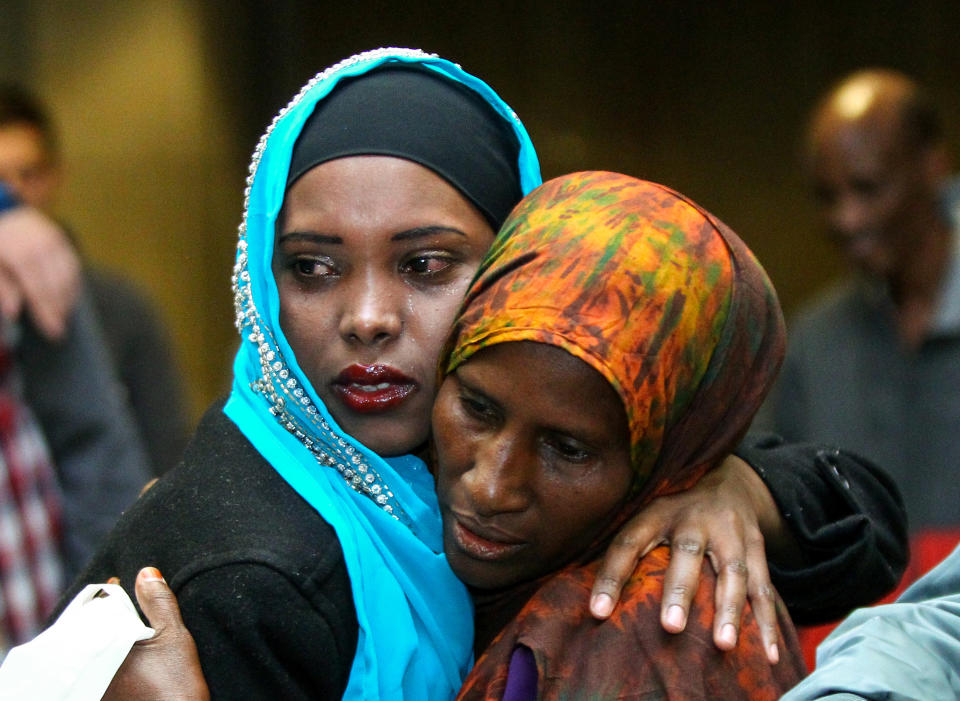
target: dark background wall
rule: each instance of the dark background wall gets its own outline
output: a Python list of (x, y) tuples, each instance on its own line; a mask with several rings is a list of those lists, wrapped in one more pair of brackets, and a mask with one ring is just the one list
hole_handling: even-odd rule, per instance
[[(199, 407), (224, 387), (226, 360), (233, 344), (227, 283), (247, 157), (271, 116), (314, 72), (356, 51), (386, 45), (420, 47), (456, 61), (494, 86), (525, 121), (537, 145), (546, 177), (577, 169), (604, 167), (663, 182), (688, 194), (722, 218), (745, 238), (768, 268), (788, 311), (842, 270), (818, 232), (799, 164), (800, 138), (806, 114), (816, 97), (842, 74), (867, 65), (901, 68), (926, 83), (945, 113), (952, 144), (960, 142), (960, 2), (712, 2), (574, 2), (567, 0), (372, 3), (282, 2), (164, 3), (130, 0), (120, 5), (80, 0), (29, 4), (22, 0), (5, 0), (11, 22), (0, 19), (0, 73), (18, 73), (38, 83), (56, 107), (92, 114), (70, 131), (68, 143), (81, 157), (85, 184), (100, 182), (110, 201), (75, 186), (63, 207), (90, 232), (84, 243), (91, 255), (131, 271), (157, 294), (176, 330)], [(151, 265), (139, 259), (144, 246), (152, 253)], [(121, 69), (125, 64), (140, 77), (135, 80)], [(115, 172), (111, 179), (95, 175), (105, 169)], [(104, 117), (120, 110), (128, 120)], [(146, 232), (131, 240), (130, 228)], [(142, 139), (127, 133), (144, 128)]]

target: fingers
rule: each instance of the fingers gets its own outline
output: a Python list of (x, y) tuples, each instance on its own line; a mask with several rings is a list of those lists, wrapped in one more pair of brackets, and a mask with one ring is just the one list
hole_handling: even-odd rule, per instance
[(23, 297), (19, 286), (8, 270), (4, 268), (0, 267), (0, 313), (6, 320), (15, 320), (19, 317), (23, 303)]
[[(8, 318), (15, 318), (11, 311), (19, 313), (21, 307), (26, 307), (38, 330), (48, 338), (58, 339), (65, 333), (71, 311), (77, 299), (81, 285), (81, 265), (77, 254), (68, 238), (55, 222), (38, 211), (28, 207), (20, 207), (4, 214), (0, 222), (0, 267), (3, 271), (3, 281), (0, 285), (0, 308)], [(15, 293), (11, 294), (10, 287), (15, 288)]]
[(183, 623), (175, 596), (156, 568), (148, 567), (139, 571), (135, 584), (135, 594), (140, 607), (156, 632), (152, 638), (135, 643), (103, 696), (103, 701), (126, 701), (133, 698), (142, 701), (171, 701), (175, 699), (194, 701), (209, 701), (210, 694), (203, 676), (197, 649), (193, 639)]
[(769, 577), (763, 539), (758, 531), (740, 541), (746, 545), (742, 558), (735, 549), (732, 555), (718, 558), (718, 579), (715, 600), (714, 641), (718, 649), (731, 650), (737, 645), (747, 596), (750, 601), (752, 612), (760, 633), (762, 645), (769, 662), (775, 665), (779, 660), (778, 633), (776, 603), (777, 597)]
[(748, 555), (748, 573), (747, 590), (753, 614), (760, 631), (763, 648), (770, 663), (775, 665), (779, 660), (777, 610), (777, 595), (770, 580), (766, 557), (761, 545), (759, 552), (754, 551)]
[(714, 643), (719, 649), (727, 651), (735, 648), (739, 635), (742, 615), (746, 600), (748, 566), (742, 557), (718, 558), (719, 563), (717, 587), (715, 592)]
[(590, 611), (595, 618), (602, 619), (608, 618), (619, 600), (623, 586), (635, 569), (640, 559), (661, 541), (659, 534), (661, 527), (656, 509), (648, 509), (635, 516), (622, 527), (607, 549), (596, 578), (590, 597)]
[(762, 537), (757, 529), (748, 527), (738, 511), (728, 511), (715, 516), (710, 531), (712, 535), (709, 545), (712, 565), (717, 575), (717, 581), (713, 599), (715, 605), (713, 631), (714, 643), (721, 650), (730, 651), (736, 646), (741, 626), (741, 620), (746, 601), (749, 568), (748, 553), (759, 544), (761, 556), (763, 552)]
[(54, 341), (61, 339), (65, 333), (67, 325), (67, 320), (62, 312), (55, 304), (51, 304), (49, 300), (44, 298), (44, 293), (34, 289), (24, 289), (24, 296), (27, 301), (27, 308), (31, 318), (38, 331), (45, 337)]
[(693, 598), (698, 588), (705, 547), (700, 535), (689, 534), (676, 536), (670, 543), (671, 550), (670, 561), (664, 577), (663, 599), (661, 609), (661, 623), (666, 632), (677, 633), (684, 631)]
[(31, 267), (20, 280), (24, 298), (31, 317), (40, 332), (48, 338), (55, 340), (62, 338), (66, 331), (70, 314), (76, 302), (80, 287), (80, 271), (76, 257), (71, 249), (51, 247), (44, 265)]
[(140, 570), (137, 576), (135, 584), (135, 594), (141, 609), (154, 629), (159, 633), (164, 630), (173, 627), (184, 627), (176, 598), (158, 570), (153, 567), (147, 567)]

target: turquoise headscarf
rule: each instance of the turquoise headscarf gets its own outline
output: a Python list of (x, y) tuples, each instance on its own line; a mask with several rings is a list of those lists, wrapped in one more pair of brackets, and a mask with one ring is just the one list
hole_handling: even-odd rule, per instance
[(279, 296), (271, 268), (276, 220), (282, 205), (293, 146), (313, 108), (345, 77), (360, 75), (391, 61), (417, 63), (476, 91), (512, 126), (520, 145), (518, 168), (524, 194), (540, 184), (539, 165), (531, 141), (517, 116), (490, 87), (455, 64), (417, 50), (387, 48), (357, 54), (315, 75), (273, 121), (254, 152), (247, 184), (244, 219), (240, 227), (233, 281), (236, 322), (242, 341), (235, 360), (233, 389), (224, 411), (279, 474), (335, 529), (344, 553), (359, 625), (359, 639), (344, 699), (375, 699), (448, 700), (456, 694), (472, 660), (473, 623), (471, 602), (464, 586), (454, 577), (443, 554), (440, 521), (432, 477), (423, 462), (412, 455), (383, 459), (340, 430), (301, 370), (279, 326)]

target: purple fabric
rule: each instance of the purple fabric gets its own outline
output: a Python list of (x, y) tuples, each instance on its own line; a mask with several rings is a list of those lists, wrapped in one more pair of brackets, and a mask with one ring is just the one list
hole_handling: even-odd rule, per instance
[(538, 673), (534, 656), (530, 648), (519, 644), (514, 650), (511, 657), (505, 689), (503, 694), (502, 701), (535, 701), (537, 694)]

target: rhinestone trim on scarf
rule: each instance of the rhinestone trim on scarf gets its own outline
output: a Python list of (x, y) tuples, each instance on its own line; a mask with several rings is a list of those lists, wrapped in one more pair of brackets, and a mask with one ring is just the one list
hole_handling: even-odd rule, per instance
[[(333, 431), (298, 380), (293, 377), (267, 324), (263, 323), (252, 297), (247, 253), (246, 223), (252, 185), (269, 137), (276, 125), (312, 88), (332, 75), (360, 62), (374, 61), (385, 56), (418, 59), (434, 59), (438, 56), (414, 49), (381, 48), (354, 55), (320, 72), (304, 85), (298, 94), (275, 117), (259, 141), (252, 158), (244, 192), (244, 216), (239, 228), (236, 260), (232, 277), (236, 326), (242, 341), (254, 344), (260, 359), (261, 377), (250, 383), (251, 390), (264, 397), (269, 404), (269, 411), (281, 425), (308, 449), (321, 467), (336, 469), (351, 488), (370, 499), (394, 518), (409, 524), (409, 520), (396, 500), (393, 493), (380, 475), (356, 449)], [(286, 408), (291, 404), (301, 407), (306, 414), (306, 423)]]

